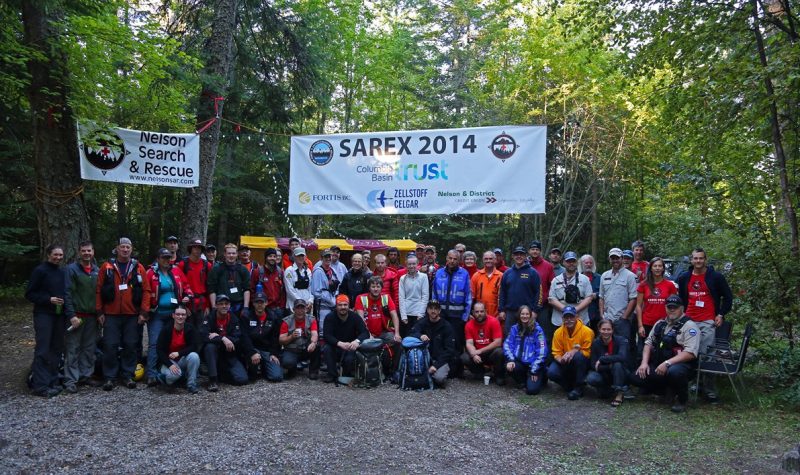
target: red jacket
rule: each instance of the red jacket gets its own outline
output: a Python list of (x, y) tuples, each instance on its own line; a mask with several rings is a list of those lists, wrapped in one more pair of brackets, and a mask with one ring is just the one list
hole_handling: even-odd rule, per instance
[[(96, 310), (98, 315), (123, 315), (134, 316), (148, 312), (150, 308), (150, 283), (147, 277), (145, 269), (137, 260), (130, 259), (128, 273), (123, 277), (120, 273), (118, 268), (113, 261), (107, 261), (99, 268), (96, 292)], [(109, 272), (113, 279), (114, 299), (109, 303), (104, 303), (101, 296), (102, 290)], [(142, 300), (140, 305), (136, 306), (133, 301), (133, 294), (135, 286), (139, 285), (141, 281), (142, 293)], [(130, 266), (131, 263), (135, 263), (136, 267)], [(122, 284), (125, 288), (119, 289)]]
[[(190, 287), (186, 275), (176, 266), (174, 265), (170, 268), (175, 287), (175, 293), (176, 297), (179, 302), (186, 296), (192, 297), (193, 293)], [(157, 308), (159, 299), (159, 275), (157, 271), (157, 267), (150, 267), (147, 271), (147, 280), (149, 283), (150, 293), (149, 308), (154, 310)]]
[(280, 267), (276, 265), (276, 269), (273, 273), (265, 264), (262, 268), (263, 272), (251, 276), (251, 301), (255, 297), (256, 287), (260, 278), (264, 294), (266, 295), (268, 308), (286, 308), (286, 295), (283, 277), (283, 271)]
[(537, 263), (534, 263), (531, 259), (530, 265), (538, 272), (541, 282), (541, 293), (542, 305), (546, 306), (552, 280), (556, 278), (553, 265), (545, 259), (540, 256)]
[(394, 302), (399, 302), (399, 278), (396, 272), (387, 267), (382, 275), (373, 272), (373, 275), (381, 278), (383, 282), (383, 288), (382, 293), (389, 295)]

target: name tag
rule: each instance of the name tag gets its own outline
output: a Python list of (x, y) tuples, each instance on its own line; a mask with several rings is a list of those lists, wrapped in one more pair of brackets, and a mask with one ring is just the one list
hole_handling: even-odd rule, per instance
[(703, 308), (705, 304), (705, 302), (701, 300), (697, 300), (695, 303), (695, 306), (701, 308)]
[(237, 287), (233, 287), (229, 289), (230, 293), (233, 294), (238, 293), (238, 289)]
[(120, 284), (118, 287), (120, 291), (122, 291), (127, 290), (128, 286), (127, 284)]
[(176, 304), (178, 303), (177, 299), (173, 298), (171, 298), (170, 301), (172, 304)]
[(255, 321), (250, 321), (250, 325), (251, 327), (255, 327), (257, 326), (257, 322)]

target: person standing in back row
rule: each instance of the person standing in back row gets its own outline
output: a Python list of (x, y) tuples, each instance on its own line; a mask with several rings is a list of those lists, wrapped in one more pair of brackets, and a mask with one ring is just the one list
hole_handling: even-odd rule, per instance
[(35, 343), (31, 385), (34, 395), (45, 397), (53, 397), (61, 392), (58, 368), (60, 356), (63, 351), (65, 323), (63, 307), (67, 288), (67, 273), (61, 265), (64, 257), (64, 252), (62, 246), (50, 245), (45, 250), (46, 260), (33, 270), (25, 294), (26, 299), (33, 303), (33, 322), (35, 334)]

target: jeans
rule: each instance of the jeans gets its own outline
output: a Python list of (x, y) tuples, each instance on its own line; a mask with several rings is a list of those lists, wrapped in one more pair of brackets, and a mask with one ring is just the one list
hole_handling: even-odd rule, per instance
[(188, 388), (197, 387), (197, 377), (200, 363), (200, 359), (198, 354), (193, 351), (176, 362), (180, 370), (178, 375), (173, 374), (169, 367), (162, 364), (160, 370), (166, 381), (166, 385), (172, 385), (185, 377), (187, 386)]
[(171, 316), (160, 316), (156, 314), (151, 316), (151, 317), (147, 323), (148, 339), (147, 364), (147, 378), (155, 378), (158, 374), (159, 370), (158, 369), (157, 340), (163, 328), (170, 328), (173, 322)]
[[(136, 315), (106, 315), (103, 340), (103, 373), (105, 379), (110, 380), (119, 376), (125, 380), (133, 378), (137, 362), (137, 345), (139, 327)], [(122, 349), (120, 354), (120, 345)]]
[(345, 351), (334, 345), (327, 344), (323, 346), (322, 354), (326, 362), (328, 375), (333, 378), (337, 378), (339, 366), (341, 362), (342, 373), (346, 375), (353, 375), (355, 368), (355, 351)]
[(59, 384), (59, 373), (58, 369), (61, 355), (63, 351), (65, 325), (65, 316), (42, 312), (33, 312), (33, 322), (35, 334), (35, 346), (32, 367), (32, 389), (37, 392), (44, 391)]
[(461, 362), (469, 369), (472, 374), (477, 375), (484, 374), (486, 365), (490, 366), (494, 372), (495, 378), (500, 378), (504, 377), (505, 373), (504, 357), (502, 348), (498, 347), (487, 353), (483, 353), (481, 356), (482, 363), (475, 363), (472, 357), (466, 351), (461, 354)]
[(439, 368), (432, 374), (432, 378), (435, 385), (441, 388), (445, 388), (450, 371), (450, 366), (448, 362)]
[(260, 354), (261, 360), (258, 366), (258, 370), (266, 380), (273, 382), (279, 382), (283, 380), (283, 371), (280, 363), (271, 362), (271, 352), (255, 349)]
[(539, 393), (546, 383), (544, 367), (540, 367), (535, 374), (539, 377), (534, 382), (530, 370), (530, 365), (523, 363), (515, 362), (514, 370), (511, 374), (512, 378), (519, 384), (525, 381), (525, 386), (526, 394), (531, 395), (535, 395)]
[(245, 367), (239, 359), (235, 350), (230, 353), (220, 341), (207, 342), (203, 349), (203, 353), (208, 369), (208, 376), (212, 381), (217, 380), (220, 376), (235, 385), (243, 385), (247, 383), (249, 379)]
[(688, 383), (693, 370), (688, 364), (682, 363), (671, 365), (668, 369), (665, 375), (658, 375), (655, 371), (657, 365), (653, 363), (650, 367), (649, 375), (643, 379), (636, 374), (631, 375), (631, 382), (638, 386), (646, 388), (655, 393), (660, 393), (667, 389), (672, 390), (678, 397), (680, 403), (685, 404), (688, 400)]
[(553, 361), (548, 368), (548, 378), (562, 386), (567, 392), (577, 388), (580, 389), (585, 385), (586, 376), (589, 364), (589, 360), (579, 351), (573, 357), (568, 364), (563, 364)]
[(599, 371), (591, 370), (587, 376), (586, 381), (589, 385), (596, 388), (601, 394), (605, 394), (611, 391), (626, 391), (628, 388), (627, 384), (628, 374), (623, 363), (619, 362), (611, 364), (600, 364)]
[(99, 333), (99, 326), (96, 317), (84, 317), (82, 323), (78, 328), (66, 333), (65, 340), (66, 349), (65, 353), (64, 372), (64, 378), (65, 384), (75, 384), (81, 379), (87, 379), (91, 377), (95, 369), (96, 351), (97, 341)]
[(309, 373), (319, 371), (320, 363), (320, 350), (318, 345), (312, 353), (310, 353), (306, 350), (302, 351), (298, 351), (291, 349), (285, 349), (280, 357), (281, 361), (281, 367), (286, 370), (286, 374), (287, 378), (293, 377), (297, 369), (297, 364), (302, 361), (309, 360)]

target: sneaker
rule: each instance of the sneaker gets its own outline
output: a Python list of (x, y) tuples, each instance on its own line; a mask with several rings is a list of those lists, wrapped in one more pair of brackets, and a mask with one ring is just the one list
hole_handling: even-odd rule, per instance
[(707, 402), (712, 403), (710, 404), (715, 404), (719, 403), (719, 399), (718, 395), (714, 392), (712, 391), (708, 391), (704, 396)]
[(147, 387), (154, 387), (158, 385), (159, 383), (159, 381), (154, 377), (148, 377), (147, 382)]
[(578, 400), (582, 398), (583, 394), (583, 392), (579, 389), (574, 389), (568, 393), (568, 400)]
[(78, 390), (75, 384), (69, 384), (65, 385), (65, 390), (67, 393), (74, 394), (78, 392)]
[(114, 389), (114, 385), (113, 381), (109, 379), (110, 380), (106, 380), (102, 387), (104, 391), (110, 391)]
[(197, 394), (199, 391), (198, 387), (195, 385), (191, 385), (193, 386), (188, 386), (187, 389), (190, 394)]
[(673, 406), (672, 404), (671, 411), (674, 413), (680, 413), (685, 412), (686, 408), (685, 404), (678, 402), (676, 402)]
[(630, 387), (628, 387), (623, 390), (623, 398), (626, 400), (633, 400), (637, 397), (633, 391)]
[(211, 381), (213, 382), (209, 382), (207, 389), (210, 392), (217, 392), (219, 389), (217, 382)]
[(317, 380), (319, 377), (319, 371), (317, 370), (310, 370), (309, 373), (308, 378), (311, 380)]
[(125, 386), (129, 389), (135, 389), (137, 388), (137, 384), (133, 379), (129, 379), (125, 382)]

